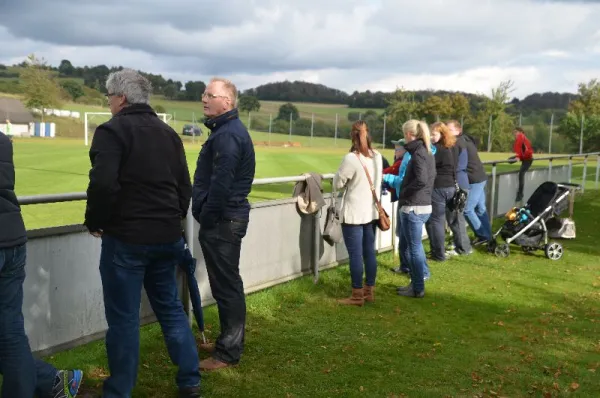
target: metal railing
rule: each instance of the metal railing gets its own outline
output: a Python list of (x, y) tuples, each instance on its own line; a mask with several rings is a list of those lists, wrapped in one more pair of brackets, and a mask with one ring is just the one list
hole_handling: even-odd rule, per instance
[[(310, 254), (306, 253), (310, 263), (302, 272), (302, 276), (312, 272), (314, 282), (318, 283), (320, 270), (336, 265), (336, 261), (320, 267), (321, 258), (320, 249), (322, 244), (321, 225), (321, 212), (317, 212), (312, 218), (314, 229), (305, 236), (307, 243), (310, 239)], [(570, 183), (575, 159), (583, 159), (582, 187), (584, 186), (588, 175), (588, 159), (596, 159), (595, 188), (598, 189), (598, 185), (600, 173), (600, 152), (595, 152), (579, 155), (560, 155), (535, 158), (533, 169), (539, 170), (539, 167), (535, 167), (535, 162), (548, 161), (548, 176), (552, 177), (552, 161), (568, 159), (568, 174)], [(45, 195), (23, 196), (18, 198), (20, 205), (29, 205), (68, 202), (86, 200), (87, 196), (85, 192)], [(508, 160), (498, 160), (483, 163), (491, 167), (491, 172), (488, 176), (491, 180), (491, 190), (490, 219), (494, 217), (494, 210), (504, 193), (500, 192), (496, 200), (496, 184), (500, 188), (500, 183), (505, 177), (498, 173), (498, 165), (513, 163)], [(307, 180), (305, 175), (288, 177), (260, 178), (253, 180), (253, 185), (261, 185), (295, 183)], [(378, 246), (379, 250), (395, 249), (397, 241), (394, 235), (396, 216), (395, 212), (391, 214), (393, 223), (391, 231), (386, 232), (386, 243), (392, 235), (392, 246), (379, 240)], [(191, 243), (194, 239), (195, 221), (191, 214), (191, 209), (189, 209), (184, 226), (186, 238)], [(189, 295), (184, 282), (181, 297), (191, 321), (192, 315), (190, 310)], [(256, 289), (268, 287), (281, 281), (274, 279), (270, 280)], [(331, 181), (334, 174), (322, 174), (323, 181)], [(257, 208), (266, 206), (262, 203), (252, 205)], [(190, 250), (194, 257), (194, 245), (189, 245)], [(507, 173), (515, 174), (518, 170), (512, 170)], [(294, 273), (292, 277), (296, 278), (299, 274)], [(285, 274), (286, 280), (291, 276)], [(495, 184), (498, 178), (499, 183)]]

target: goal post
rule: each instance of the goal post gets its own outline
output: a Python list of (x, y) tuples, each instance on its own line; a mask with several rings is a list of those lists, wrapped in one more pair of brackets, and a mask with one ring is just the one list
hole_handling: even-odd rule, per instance
[[(99, 122), (93, 124), (97, 125), (101, 124), (109, 120), (113, 115), (109, 112), (85, 112), (84, 117), (84, 142), (85, 146), (89, 146), (89, 128), (93, 121)], [(165, 123), (169, 124), (172, 119), (172, 115), (165, 113), (156, 113)]]

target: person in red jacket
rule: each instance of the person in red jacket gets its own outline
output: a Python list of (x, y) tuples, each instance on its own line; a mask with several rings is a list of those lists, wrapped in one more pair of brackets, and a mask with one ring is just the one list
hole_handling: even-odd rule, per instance
[[(402, 162), (404, 155), (406, 151), (404, 147), (405, 143), (405, 139), (401, 139), (397, 140), (393, 140), (391, 141), (395, 146), (394, 160), (392, 165), (388, 167), (383, 169), (383, 174), (389, 174), (398, 175), (400, 166)], [(398, 200), (397, 192), (395, 192), (395, 189), (384, 183), (384, 188), (388, 190), (392, 193), (392, 197), (391, 201), (394, 202)]]
[(516, 127), (513, 132), (515, 139), (513, 149), (515, 153), (510, 159), (516, 162), (517, 160), (521, 160), (521, 166), (519, 172), (519, 186), (516, 198), (517, 203), (523, 199), (524, 179), (525, 174), (531, 166), (533, 161), (533, 151), (531, 143), (526, 136), (524, 130), (520, 127)]

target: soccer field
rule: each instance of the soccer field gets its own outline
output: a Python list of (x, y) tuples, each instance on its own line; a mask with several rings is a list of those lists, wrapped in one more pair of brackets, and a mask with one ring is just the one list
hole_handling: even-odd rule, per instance
[[(17, 180), (16, 191), (18, 196), (86, 191), (90, 166), (88, 150), (79, 139), (63, 139), (57, 138), (50, 140), (28, 139), (16, 139), (14, 145), (16, 176)], [(256, 157), (257, 161), (256, 178), (290, 176), (299, 175), (306, 172), (329, 173), (335, 172), (349, 147), (349, 141), (340, 139), (334, 147), (332, 139), (320, 138), (314, 147), (256, 147)], [(65, 203), (22, 206), (25, 222), (28, 229), (79, 223), (83, 221), (85, 202), (69, 202)], [(249, 200), (254, 202), (291, 197), (293, 184), (277, 184), (254, 187)], [(185, 137), (186, 155), (192, 177), (201, 144), (191, 142), (190, 137)], [(482, 160), (505, 160), (509, 155), (504, 153), (480, 153)], [(499, 172), (517, 168), (518, 165), (500, 165)], [(393, 158), (393, 150), (387, 149), (382, 152), (390, 162)], [(253, 140), (265, 140), (267, 134), (253, 133)], [(323, 186), (326, 192), (330, 191), (330, 185), (327, 181)], [(546, 162), (539, 162), (535, 165), (539, 167), (547, 166)], [(276, 138), (274, 133), (273, 141), (283, 141)], [(588, 173), (593, 174), (592, 169)]]

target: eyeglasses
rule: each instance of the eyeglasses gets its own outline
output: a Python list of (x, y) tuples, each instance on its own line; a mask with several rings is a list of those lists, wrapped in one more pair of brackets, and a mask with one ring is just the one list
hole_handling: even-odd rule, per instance
[(228, 96), (220, 95), (216, 95), (209, 93), (205, 92), (202, 94), (202, 98), (206, 97), (210, 99), (221, 98), (229, 98)]

